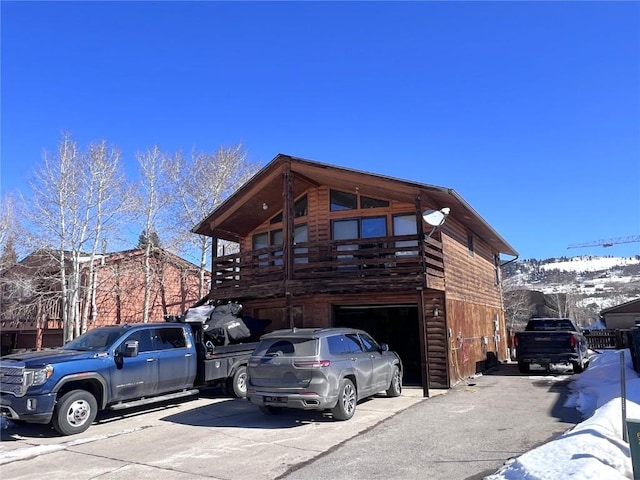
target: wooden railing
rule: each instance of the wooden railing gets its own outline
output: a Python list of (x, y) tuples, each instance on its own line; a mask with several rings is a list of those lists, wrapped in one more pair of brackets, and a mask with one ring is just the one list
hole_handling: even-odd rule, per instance
[(52, 329), (61, 328), (61, 301), (56, 298), (47, 298), (35, 297), (30, 300), (21, 299), (19, 300), (7, 300), (3, 301), (0, 309), (0, 321), (4, 322), (5, 327), (20, 328), (34, 328), (39, 324), (41, 328), (50, 328)]
[(592, 330), (585, 334), (589, 348), (596, 350), (601, 349), (621, 349), (630, 348), (632, 340), (631, 339), (631, 329), (618, 329), (616, 330)]
[(285, 290), (305, 293), (370, 289), (386, 290), (390, 288), (424, 287), (427, 277), (443, 280), (444, 274), (441, 243), (431, 238), (424, 240), (422, 248), (423, 256), (416, 235), (346, 240), (336, 240), (323, 243), (300, 242), (293, 245), (291, 269), (287, 268), (282, 247), (275, 246), (213, 258), (211, 298), (218, 299), (254, 296), (258, 297), (283, 295)]

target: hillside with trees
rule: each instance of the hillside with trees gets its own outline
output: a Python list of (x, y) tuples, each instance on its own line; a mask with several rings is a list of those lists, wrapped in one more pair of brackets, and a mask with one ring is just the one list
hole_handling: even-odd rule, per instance
[(503, 267), (503, 297), (508, 328), (516, 331), (522, 329), (531, 316), (572, 317), (582, 326), (591, 326), (598, 322), (600, 311), (640, 297), (640, 254), (633, 257), (586, 256), (553, 258), (542, 260), (530, 259), (508, 264)]

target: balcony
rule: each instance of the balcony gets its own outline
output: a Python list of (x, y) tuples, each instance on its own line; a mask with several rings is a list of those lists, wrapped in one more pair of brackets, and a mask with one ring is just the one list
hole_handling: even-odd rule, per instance
[(213, 258), (211, 291), (209, 296), (210, 300), (222, 300), (283, 297), (288, 292), (294, 296), (317, 293), (357, 293), (367, 291), (412, 290), (423, 288), (444, 290), (444, 267), (442, 257), (442, 243), (432, 238), (422, 240), (422, 247), (415, 235), (332, 241), (320, 243), (296, 243), (293, 248), (291, 261), (288, 266), (281, 246), (275, 246)]

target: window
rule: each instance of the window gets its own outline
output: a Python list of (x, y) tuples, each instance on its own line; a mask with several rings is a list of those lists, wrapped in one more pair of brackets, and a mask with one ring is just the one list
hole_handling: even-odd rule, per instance
[[(297, 218), (307, 216), (307, 211), (308, 205), (307, 196), (306, 194), (296, 201), (294, 205), (294, 218)], [(271, 218), (270, 223), (272, 224), (281, 223), (283, 219), (283, 214), (281, 210), (278, 214)]]
[[(393, 225), (394, 235), (398, 236), (407, 235), (417, 235), (417, 224), (415, 215), (408, 214), (404, 215), (395, 215), (393, 218)], [(396, 255), (418, 255), (418, 250), (409, 250), (405, 247), (418, 247), (418, 239), (415, 240), (404, 240), (395, 242), (395, 247), (403, 250), (396, 251)]]
[(470, 256), (474, 256), (474, 241), (472, 233), (467, 235), (468, 251), (468, 255)]
[[(346, 240), (357, 239), (359, 235), (359, 223), (358, 219), (351, 219), (347, 220), (334, 220), (332, 223), (332, 238), (335, 240)], [(344, 252), (354, 251), (358, 249), (358, 244), (345, 244), (336, 246), (337, 251)], [(337, 255), (338, 261), (348, 261), (353, 258), (353, 254)], [(350, 269), (354, 269), (358, 267), (355, 265), (342, 265), (337, 268)]]
[[(338, 240), (364, 239), (368, 238), (385, 237), (387, 234), (386, 217), (365, 217), (357, 219), (336, 220), (332, 221), (332, 240)], [(337, 251), (354, 252), (361, 249), (369, 249), (382, 248), (382, 245), (378, 243), (370, 244), (351, 244), (339, 245), (336, 247)], [(340, 260), (348, 260), (354, 258), (354, 254), (347, 254), (336, 257)], [(367, 257), (368, 258), (375, 256), (375, 251), (368, 254), (362, 253), (361, 258)], [(345, 265), (340, 268), (346, 268), (355, 269), (358, 265)]]
[(360, 196), (360, 208), (363, 209), (375, 208), (388, 207), (389, 205), (389, 201), (364, 196)]
[(386, 217), (368, 217), (360, 219), (361, 227), (360, 238), (366, 238), (383, 237), (387, 235), (386, 222)]
[(182, 348), (186, 347), (186, 342), (184, 334), (184, 330), (181, 328), (161, 328), (157, 329), (157, 333), (158, 349), (167, 349)]
[[(267, 231), (263, 233), (253, 235), (253, 249), (255, 250), (265, 248), (269, 246), (268, 240), (269, 238)], [(258, 255), (258, 265), (262, 267), (263, 266), (268, 266), (268, 256), (267, 252), (262, 254)]]
[[(294, 228), (294, 246), (298, 243), (303, 243), (308, 242), (308, 229), (306, 223), (301, 225), (296, 225)], [(308, 248), (304, 247), (295, 247), (294, 250), (294, 263), (308, 263), (308, 257), (306, 256), (308, 253)]]
[(360, 338), (364, 347), (364, 351), (369, 352), (379, 351), (380, 347), (377, 342), (367, 335), (361, 334), (360, 333)]
[(307, 195), (305, 195), (295, 202), (294, 207), (294, 218), (298, 218), (300, 217), (307, 216), (307, 206), (308, 204), (307, 199)]
[(126, 338), (127, 339), (123, 342), (123, 346), (127, 341), (138, 341), (138, 352), (141, 353), (152, 351), (154, 350), (153, 341), (151, 334), (152, 330), (150, 329), (145, 329), (134, 332)]
[(357, 209), (357, 197), (355, 194), (333, 190), (330, 190), (330, 211), (339, 211)]
[[(271, 246), (282, 246), (283, 242), (283, 231), (280, 229), (276, 230), (270, 231), (270, 236)], [(282, 260), (283, 250), (279, 250), (274, 252), (273, 253), (273, 265), (283, 265), (283, 258)]]
[(292, 355), (295, 351), (293, 344), (289, 341), (283, 341), (278, 341), (272, 345), (268, 348), (265, 354), (267, 356)]
[(330, 190), (330, 211), (338, 211), (359, 209), (366, 209), (386, 207), (390, 205), (389, 201), (366, 196), (359, 196), (356, 194), (334, 190)]
[(362, 351), (361, 347), (356, 338), (352, 335), (337, 335), (333, 336), (327, 337), (327, 341), (329, 348), (329, 353), (333, 355), (346, 354), (360, 352)]

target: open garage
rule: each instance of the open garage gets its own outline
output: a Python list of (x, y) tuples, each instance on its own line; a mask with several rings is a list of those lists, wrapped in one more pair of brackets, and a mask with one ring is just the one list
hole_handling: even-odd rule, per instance
[(387, 304), (383, 305), (333, 305), (334, 326), (358, 328), (367, 331), (379, 342), (388, 344), (390, 349), (396, 351), (402, 359), (405, 371), (403, 380), (405, 385), (421, 385), (421, 364), (418, 305), (414, 304)]

